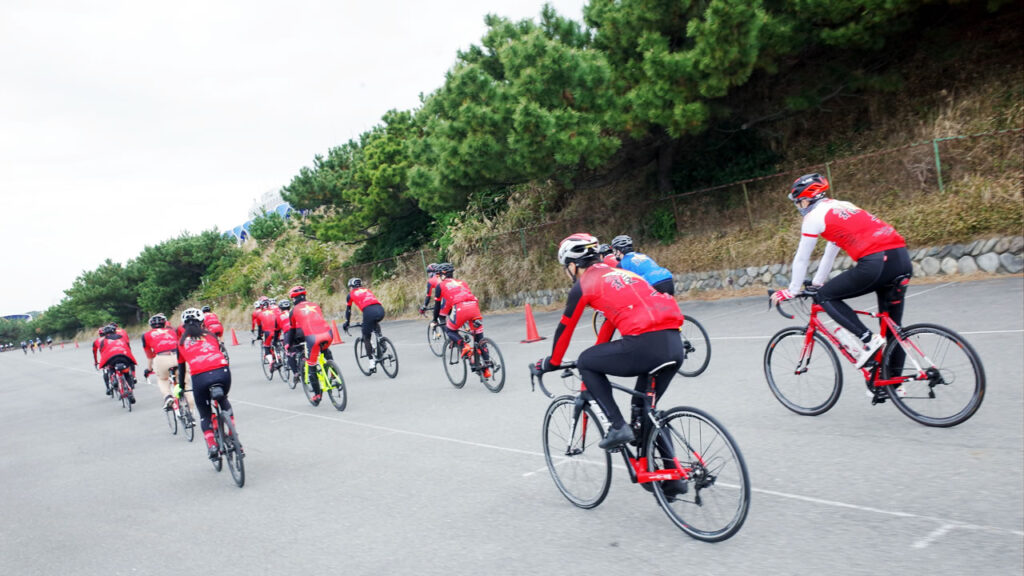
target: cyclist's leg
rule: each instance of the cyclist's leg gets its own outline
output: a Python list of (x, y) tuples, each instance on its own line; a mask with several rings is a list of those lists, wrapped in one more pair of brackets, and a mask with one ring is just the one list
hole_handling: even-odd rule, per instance
[[(483, 319), (477, 303), (470, 302), (464, 304), (460, 311), (464, 318), (468, 319), (468, 323), (470, 332), (473, 336), (475, 344), (479, 347), (479, 345), (484, 336), (484, 330)], [(490, 358), (487, 350), (481, 348), (481, 357), (484, 362), (488, 362)]]
[(375, 355), (371, 345), (371, 335), (375, 332), (380, 333), (379, 323), (384, 317), (384, 310), (382, 305), (378, 304), (373, 304), (366, 307), (362, 312), (362, 335), (364, 344), (368, 357), (372, 359)]
[(445, 332), (449, 340), (457, 347), (461, 347), (463, 343), (458, 331), (461, 320), (458, 319), (457, 311), (455, 306), (453, 306), (446, 318), (444, 325)]
[(158, 382), (158, 388), (165, 399), (171, 396), (172, 393), (170, 381), (170, 370), (177, 369), (177, 359), (176, 355), (170, 354), (158, 354), (153, 360), (154, 373), (156, 374)]
[(192, 377), (193, 398), (195, 402), (194, 406), (198, 411), (201, 429), (208, 448), (208, 452), (213, 453), (216, 451), (216, 446), (211, 419), (212, 409), (211, 411), (209, 388), (215, 380), (212, 376), (204, 373)]
[(829, 316), (844, 328), (866, 343), (873, 334), (858, 317), (854, 310), (842, 300), (873, 292), (877, 288), (883, 269), (885, 257), (883, 252), (867, 255), (860, 259), (854, 267), (843, 272), (827, 282), (818, 291), (814, 300), (821, 305)]
[(674, 296), (674, 282), (673, 278), (668, 278), (661, 281), (657, 282), (652, 286), (656, 291)]
[[(912, 273), (912, 266), (910, 257), (906, 248), (891, 249), (885, 252), (886, 258), (885, 267), (882, 275), (885, 285), (876, 290), (879, 311), (886, 312), (897, 325), (901, 325), (903, 316), (905, 295)], [(902, 372), (905, 357), (905, 353), (901, 347), (896, 347), (890, 356), (889, 374), (898, 374)]]
[(312, 334), (314, 335), (305, 335), (306, 348), (307, 352), (306, 367), (309, 375), (308, 381), (313, 390), (315, 395), (321, 395), (322, 391), (317, 374), (318, 374), (318, 361), (320, 352), (320, 348), (318, 340), (320, 335)]

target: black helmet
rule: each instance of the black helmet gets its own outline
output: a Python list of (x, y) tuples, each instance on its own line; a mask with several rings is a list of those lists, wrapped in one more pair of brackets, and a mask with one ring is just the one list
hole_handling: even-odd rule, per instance
[(362, 282), (360, 278), (356, 277), (348, 279), (347, 286), (350, 289), (360, 287), (362, 286)]
[(292, 305), (291, 301), (287, 299), (281, 299), (278, 303), (279, 308), (282, 310), (287, 310), (291, 309)]
[(162, 328), (166, 326), (167, 318), (161, 312), (152, 316), (149, 320), (149, 325), (153, 328)]
[(612, 253), (612, 249), (610, 245), (606, 244), (599, 244), (598, 251), (599, 255), (603, 257), (608, 255)]
[(112, 325), (108, 324), (108, 325), (102, 327), (99, 331), (100, 335), (106, 336), (107, 335), (113, 334), (116, 332), (116, 328)]
[(211, 307), (207, 305), (206, 305), (202, 307), (201, 310), (204, 314), (207, 313), (211, 312)]
[(448, 277), (453, 277), (455, 268), (453, 264), (449, 262), (445, 262), (437, 265), (437, 273), (441, 274)]
[(631, 237), (627, 235), (619, 235), (612, 239), (611, 246), (614, 249), (624, 253), (628, 253), (633, 251), (633, 241)]
[(426, 273), (433, 274), (437, 273), (437, 268), (438, 264), (436, 263), (432, 263), (426, 266)]

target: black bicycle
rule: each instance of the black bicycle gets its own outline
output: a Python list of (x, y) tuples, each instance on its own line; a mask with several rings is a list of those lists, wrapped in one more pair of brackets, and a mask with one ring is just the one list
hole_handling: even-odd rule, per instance
[[(462, 349), (446, 336), (446, 343), (444, 355), (442, 359), (447, 377), (453, 386), (460, 389), (465, 385), (469, 371), (475, 373), (487, 389), (495, 393), (500, 392), (505, 384), (505, 372), (503, 357), (499, 347), (490, 339), (485, 337), (481, 339), (479, 343), (475, 341), (471, 333), (465, 330), (458, 330), (461, 340), (470, 344), (471, 350), (469, 354), (464, 354)], [(485, 362), (484, 357), (485, 350), (489, 359)]]
[(172, 409), (165, 412), (170, 433), (175, 436), (178, 432), (179, 424), (184, 436), (188, 442), (194, 441), (195, 429), (195, 420), (191, 407), (185, 394), (186, 390), (183, 388), (180, 395), (174, 393), (177, 387), (177, 370), (173, 369), (170, 372), (170, 384), (172, 392)]
[[(386, 375), (392, 379), (396, 377), (399, 369), (399, 362), (397, 353), (393, 344), (388, 338), (383, 337), (379, 323), (372, 332), (371, 351), (372, 356), (367, 354), (363, 338), (361, 335), (354, 340), (354, 352), (358, 367), (364, 375), (369, 376), (376, 372), (376, 366), (381, 367)], [(362, 327), (362, 323), (350, 324), (350, 329)], [(371, 356), (374, 362), (371, 366)], [(345, 334), (350, 334), (348, 329)]]
[(108, 389), (111, 393), (113, 398), (120, 400), (123, 408), (127, 408), (130, 413), (132, 410), (132, 406), (135, 402), (133, 391), (134, 387), (129, 367), (126, 364), (118, 362), (111, 370), (108, 366)]
[(738, 446), (725, 428), (704, 411), (689, 407), (676, 407), (663, 411), (655, 407), (655, 378), (662, 370), (676, 370), (676, 362), (668, 362), (650, 371), (650, 388), (643, 393), (612, 383), (613, 388), (642, 399), (642, 410), (635, 410), (631, 424), (636, 434), (636, 453), (629, 445), (607, 452), (598, 446), (610, 423), (580, 378), (574, 362), (563, 363), (562, 379), (573, 393), (555, 397), (544, 385), (542, 375), (531, 374), (531, 388), (537, 382), (544, 394), (553, 399), (546, 412), (543, 425), (543, 448), (548, 469), (558, 489), (574, 505), (586, 509), (597, 507), (608, 494), (612, 472), (611, 451), (621, 451), (631, 481), (654, 493), (659, 504), (676, 526), (695, 539), (712, 542), (728, 539), (740, 529), (748, 513), (751, 493), (746, 465)]
[(273, 345), (275, 360), (276, 364), (275, 369), (282, 380), (292, 388), (296, 387), (291, 376), (293, 375), (288, 364), (283, 340), (278, 339)]
[(439, 357), (443, 356), (446, 342), (445, 330), (439, 322), (431, 321), (427, 326), (427, 340), (431, 351), (434, 355)]
[(218, 457), (212, 461), (214, 468), (218, 471), (222, 470), (224, 460), (226, 460), (233, 479), (238, 487), (242, 487), (245, 481), (244, 454), (243, 448), (238, 436), (236, 428), (230, 414), (222, 412), (221, 401), (226, 397), (223, 387), (219, 385), (213, 385), (210, 389), (211, 419), (215, 439), (218, 450)]

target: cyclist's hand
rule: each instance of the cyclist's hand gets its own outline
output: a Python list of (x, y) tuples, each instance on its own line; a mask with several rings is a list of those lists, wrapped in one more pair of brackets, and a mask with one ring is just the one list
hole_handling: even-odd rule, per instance
[(345, 322), (342, 326), (343, 331), (347, 334), (349, 334), (350, 323), (349, 322)]
[(783, 290), (778, 290), (771, 295), (771, 302), (776, 303), (789, 300), (793, 298), (792, 293), (787, 289), (781, 289)]
[(173, 391), (174, 397), (180, 399), (182, 394), (182, 388), (180, 384), (178, 384), (174, 386)]
[(148, 378), (150, 375), (154, 373), (155, 372), (151, 369), (148, 369), (148, 368), (144, 370), (144, 378)]
[(421, 306), (420, 305), (419, 310), (420, 315), (425, 315), (426, 309), (426, 307), (425, 306)]
[(816, 294), (821, 287), (820, 285), (809, 284), (805, 286), (804, 291), (805, 293), (813, 295)]
[(531, 368), (531, 374), (535, 376), (540, 376), (548, 372), (558, 369), (561, 366), (556, 366), (552, 364), (550, 355), (537, 361)]

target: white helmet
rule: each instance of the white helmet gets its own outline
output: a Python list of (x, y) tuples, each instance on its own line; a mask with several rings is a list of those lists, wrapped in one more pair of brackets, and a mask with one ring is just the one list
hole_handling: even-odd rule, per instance
[(559, 246), (558, 255), (558, 261), (564, 267), (570, 262), (576, 262), (590, 258), (599, 258), (599, 243), (597, 238), (587, 233), (576, 233), (562, 240)]
[(190, 321), (200, 323), (204, 320), (204, 315), (202, 311), (196, 308), (190, 308), (185, 310), (181, 314), (181, 320), (183, 324), (190, 322)]

